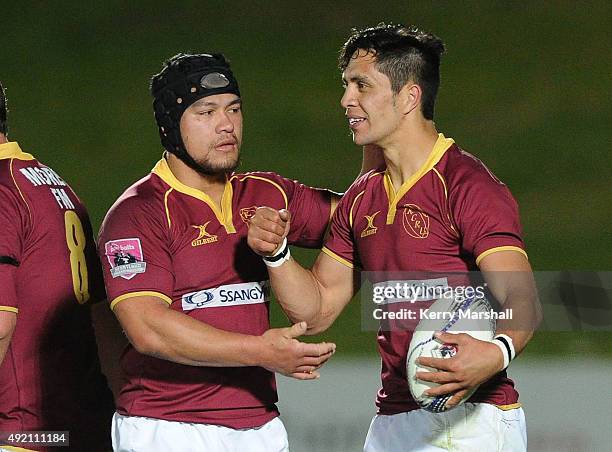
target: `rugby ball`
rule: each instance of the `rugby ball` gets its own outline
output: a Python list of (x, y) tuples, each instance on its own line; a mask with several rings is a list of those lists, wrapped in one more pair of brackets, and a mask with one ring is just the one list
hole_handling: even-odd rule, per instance
[[(490, 303), (483, 297), (446, 297), (435, 301), (428, 310), (421, 312), (420, 319), (408, 348), (406, 366), (409, 387), (414, 400), (424, 409), (431, 412), (442, 412), (448, 409), (446, 404), (453, 394), (431, 397), (424, 394), (426, 390), (440, 386), (436, 383), (425, 381), (416, 378), (416, 373), (436, 371), (435, 369), (418, 365), (416, 361), (420, 356), (449, 359), (458, 352), (456, 345), (443, 343), (434, 337), (434, 333), (438, 331), (450, 333), (466, 333), (480, 340), (487, 341), (492, 341), (495, 333), (495, 321)], [(464, 396), (457, 406), (469, 398), (477, 388), (475, 388)]]

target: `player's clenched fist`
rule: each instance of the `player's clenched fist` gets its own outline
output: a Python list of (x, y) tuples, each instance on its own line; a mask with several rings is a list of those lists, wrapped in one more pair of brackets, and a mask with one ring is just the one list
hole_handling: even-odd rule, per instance
[(264, 344), (261, 363), (262, 367), (297, 379), (308, 380), (319, 378), (319, 374), (316, 370), (320, 367), (335, 353), (336, 344), (327, 342), (313, 344), (300, 342), (296, 338), (304, 334), (307, 329), (306, 322), (300, 322), (290, 327), (267, 330), (261, 337)]
[(268, 207), (259, 207), (256, 211), (255, 215), (249, 220), (248, 242), (249, 246), (258, 254), (265, 256), (273, 255), (280, 246), (287, 235), (289, 231), (291, 213), (285, 209), (278, 210)]

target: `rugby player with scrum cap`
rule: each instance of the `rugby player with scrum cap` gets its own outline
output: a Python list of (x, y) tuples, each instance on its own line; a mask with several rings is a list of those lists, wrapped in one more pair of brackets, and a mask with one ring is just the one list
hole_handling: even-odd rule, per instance
[[(506, 376), (505, 367), (527, 344), (540, 317), (533, 278), (522, 237), (517, 205), (509, 191), (479, 160), (462, 150), (453, 140), (438, 132), (433, 121), (435, 100), (439, 84), (439, 63), (445, 46), (438, 37), (415, 28), (383, 24), (354, 32), (341, 50), (340, 63), (345, 89), (341, 102), (356, 144), (378, 146), (384, 154), (385, 165), (362, 176), (347, 190), (334, 215), (328, 240), (311, 270), (305, 270), (291, 257), (269, 271), (272, 285), (281, 305), (292, 321), (307, 321), (309, 335), (327, 330), (359, 288), (359, 271), (367, 271), (379, 284), (389, 272), (424, 272), (449, 275), (481, 270), (492, 294), (504, 307), (514, 310), (513, 321), (498, 322), (496, 333), (503, 347), (462, 334), (439, 333), (438, 340), (458, 347), (458, 353), (450, 359), (420, 358), (420, 364), (438, 371), (417, 373), (417, 378), (440, 384), (428, 391), (430, 395), (454, 394), (447, 405), (454, 407), (471, 388), (480, 387), (467, 402), (447, 412), (433, 413), (420, 408), (410, 394), (406, 373), (406, 357), (413, 331), (406, 328), (380, 328), (377, 340), (382, 361), (382, 385), (376, 400), (378, 411), (370, 426), (365, 451), (432, 450), (492, 450), (521, 451), (527, 449), (524, 417), (513, 382)], [(260, 208), (251, 221), (248, 244), (265, 258), (282, 253), (286, 247), (285, 234), (293, 220), (289, 213), (273, 208)]]
[(320, 247), (337, 198), (331, 191), (311, 188), (273, 173), (236, 173), (242, 140), (242, 102), (237, 80), (222, 54), (180, 54), (169, 59), (151, 82), (154, 111), (162, 144), (166, 151), (151, 173), (127, 189), (108, 212), (102, 226), (98, 243), (110, 305), (131, 342), (121, 359), (125, 383), (120, 390), (112, 433), (115, 451), (287, 451), (287, 436), (276, 407), (277, 397), (274, 372), (305, 380), (318, 378), (317, 370), (335, 351), (334, 343), (302, 343), (295, 339), (306, 331), (307, 325), (301, 321), (288, 328), (270, 329), (269, 317), (267, 265), (277, 265), (283, 257), (271, 257), (265, 262), (247, 246), (248, 223), (260, 205), (291, 212), (294, 220), (286, 238), (290, 243), (304, 247)]

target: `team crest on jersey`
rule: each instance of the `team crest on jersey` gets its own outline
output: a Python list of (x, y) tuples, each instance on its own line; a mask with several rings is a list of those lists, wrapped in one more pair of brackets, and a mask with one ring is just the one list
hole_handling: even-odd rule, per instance
[(379, 210), (371, 215), (364, 215), (365, 220), (366, 218), (367, 223), (366, 227), (364, 229), (361, 233), (360, 236), (363, 238), (372, 235), (376, 234), (378, 228), (374, 225), (375, 218), (380, 212)]
[(256, 206), (252, 206), (250, 207), (241, 209), (240, 212), (241, 219), (246, 223), (248, 224), (251, 218), (255, 215), (257, 208)]
[(144, 258), (140, 241), (138, 238), (129, 238), (109, 241), (105, 245), (105, 253), (110, 265), (110, 271), (113, 278), (120, 277), (129, 280), (138, 274), (146, 272), (146, 262), (144, 262)]
[(428, 215), (424, 213), (420, 207), (414, 204), (404, 204), (403, 219), (403, 226), (408, 235), (414, 238), (421, 239), (427, 238), (429, 234), (430, 219)]
[(218, 240), (218, 236), (208, 233), (206, 229), (211, 221), (209, 221), (202, 225), (192, 225), (192, 227), (198, 230), (198, 234), (196, 238), (191, 242), (192, 247), (195, 247), (219, 241)]

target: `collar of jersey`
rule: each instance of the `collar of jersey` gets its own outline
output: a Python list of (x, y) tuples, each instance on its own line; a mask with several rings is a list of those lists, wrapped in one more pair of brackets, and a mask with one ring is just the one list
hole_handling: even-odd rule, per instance
[(222, 197), (220, 209), (216, 204), (207, 194), (202, 191), (186, 185), (179, 181), (170, 169), (166, 159), (162, 158), (151, 171), (158, 176), (173, 189), (177, 191), (195, 198), (202, 201), (208, 205), (215, 215), (217, 219), (224, 227), (228, 234), (237, 232), (233, 224), (232, 205), (233, 189), (231, 183), (227, 179)]
[(433, 148), (426, 161), (418, 171), (412, 175), (409, 179), (404, 182), (396, 193), (387, 169), (384, 175), (383, 181), (385, 190), (387, 194), (389, 202), (389, 206), (387, 215), (386, 224), (393, 224), (395, 217), (398, 203), (413, 186), (438, 163), (445, 153), (454, 143), (453, 138), (447, 138), (440, 132), (438, 138)]
[(5, 159), (12, 158), (20, 160), (32, 160), (35, 158), (30, 154), (24, 153), (17, 142), (8, 142), (0, 145), (0, 160)]

